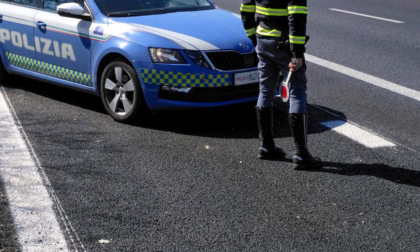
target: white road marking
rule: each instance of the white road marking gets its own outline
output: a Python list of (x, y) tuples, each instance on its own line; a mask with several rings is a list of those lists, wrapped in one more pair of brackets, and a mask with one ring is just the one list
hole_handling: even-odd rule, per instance
[(332, 121), (322, 122), (320, 124), (332, 130), (353, 140), (369, 148), (392, 147), (397, 146), (393, 143), (384, 139), (381, 137), (368, 131), (363, 129), (360, 127), (342, 120), (336, 120)]
[(0, 176), (3, 181), (15, 227), (21, 248), (21, 251), (42, 252), (68, 251), (68, 246), (53, 210), (53, 202), (45, 186), (41, 175), (37, 165), (28, 148), (27, 144), (18, 127), (15, 123), (0, 86)]
[(376, 77), (353, 69), (331, 62), (305, 53), (305, 57), (307, 61), (324, 67), (338, 72), (351, 77), (358, 79), (375, 86), (400, 94), (418, 101), (420, 101), (420, 92), (382, 79)]
[(339, 9), (331, 8), (330, 9), (330, 10), (344, 13), (366, 17), (380, 20), (385, 21), (396, 23), (403, 24), (401, 23), (405, 23), (404, 22), (396, 20), (384, 18), (370, 15), (363, 14), (349, 11)]

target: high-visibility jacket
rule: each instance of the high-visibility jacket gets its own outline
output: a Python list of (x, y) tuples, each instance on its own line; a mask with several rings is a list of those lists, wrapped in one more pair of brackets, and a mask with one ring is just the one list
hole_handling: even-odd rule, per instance
[(299, 58), (303, 56), (305, 50), (306, 34), (306, 26), (308, 10), (307, 5), (307, 0), (242, 0), (241, 8), (240, 8), (243, 24), (247, 34), (250, 37), (255, 35), (260, 36), (267, 36), (288, 38), (290, 44), (290, 48), (294, 57)]

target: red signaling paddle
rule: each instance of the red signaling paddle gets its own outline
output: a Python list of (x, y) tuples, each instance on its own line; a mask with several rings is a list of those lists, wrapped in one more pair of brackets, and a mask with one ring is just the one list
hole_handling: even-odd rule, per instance
[(289, 71), (286, 81), (281, 83), (281, 87), (280, 85), (281, 91), (280, 89), (281, 93), (280, 96), (283, 102), (288, 102), (290, 94), (290, 80), (292, 73), (292, 71)]

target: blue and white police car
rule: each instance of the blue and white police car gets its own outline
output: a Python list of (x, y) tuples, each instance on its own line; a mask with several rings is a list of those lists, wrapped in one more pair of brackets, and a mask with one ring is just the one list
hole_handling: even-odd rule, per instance
[(115, 121), (128, 122), (140, 117), (146, 111), (184, 108), (221, 106), (255, 100), (258, 94), (258, 82), (257, 61), (252, 43), (245, 34), (240, 18), (231, 13), (217, 8), (211, 0), (28, 0), (0, 0), (0, 79), (4, 79), (10, 74), (17, 74), (94, 93), (100, 95), (107, 112)]

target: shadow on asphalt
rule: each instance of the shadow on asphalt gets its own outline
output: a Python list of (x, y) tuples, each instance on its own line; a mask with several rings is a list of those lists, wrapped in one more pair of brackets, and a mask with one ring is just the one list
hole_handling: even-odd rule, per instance
[[(158, 130), (169, 131), (182, 134), (219, 138), (258, 138), (258, 131), (255, 113), (255, 102), (245, 104), (208, 109), (176, 111), (167, 111), (152, 115), (148, 122), (140, 126)], [(282, 138), (291, 136), (288, 119), (288, 105), (279, 101), (276, 104), (274, 116), (274, 130), (275, 138)], [(323, 112), (312, 106), (308, 106), (309, 122), (309, 134), (314, 134), (326, 131), (327, 129), (319, 124), (320, 121), (332, 120), (337, 118), (329, 114)], [(339, 112), (333, 111), (337, 114), (343, 114)]]
[(5, 190), (2, 178), (0, 177), (0, 223), (1, 228), (0, 237), (0, 251), (7, 251), (11, 252), (15, 251), (19, 251), (17, 248), (19, 243), (18, 238), (14, 229), (14, 225), (12, 216), (7, 199)]
[(100, 97), (93, 94), (87, 93), (53, 84), (48, 83), (35, 80), (18, 76), (11, 76), (10, 80), (5, 83), (1, 83), (5, 88), (18, 89), (26, 91), (49, 99), (86, 109), (93, 111), (102, 113), (106, 114), (106, 112), (102, 105)]
[(323, 169), (317, 170), (312, 170), (312, 172), (322, 172), (335, 174), (339, 175), (350, 176), (371, 176), (390, 181), (396, 183), (420, 187), (420, 171), (416, 171), (403, 168), (395, 167), (383, 164), (369, 164), (357, 163), (353, 164), (349, 163), (325, 162)]
[[(157, 130), (166, 131), (182, 134), (219, 138), (231, 138), (235, 139), (254, 138), (258, 138), (258, 132), (255, 114), (255, 102), (248, 103), (215, 108), (163, 111), (149, 115), (146, 120), (135, 122), (130, 126), (148, 128)], [(3, 83), (3, 86), (7, 88), (20, 89), (53, 100), (93, 111), (102, 114), (106, 114), (101, 101), (100, 97), (94, 95), (63, 87), (17, 76), (15, 76), (7, 83)], [(326, 131), (327, 129), (319, 124), (320, 121), (335, 120), (338, 114), (341, 119), (345, 119), (345, 115), (340, 112), (317, 106), (308, 105), (309, 123), (309, 134), (314, 134)], [(291, 137), (288, 121), (288, 105), (279, 100), (276, 103), (274, 119), (275, 138)]]
[[(142, 127), (188, 135), (193, 135), (220, 138), (258, 138), (257, 123), (256, 125), (254, 102), (243, 104), (216, 108), (172, 111), (161, 112), (150, 115), (147, 121), (143, 122), (138, 122), (132, 125), (134, 127)], [(97, 112), (102, 114), (106, 114), (105, 110), (99, 97), (70, 89), (25, 78), (15, 76), (7, 83), (1, 83), (4, 87), (24, 90), (47, 98), (71, 105)], [(402, 168), (394, 167), (383, 164), (363, 164), (357, 163), (353, 164), (347, 163), (324, 162), (324, 168), (315, 172), (326, 172), (340, 175), (351, 176), (372, 176), (388, 180), (397, 183), (405, 184), (420, 187), (420, 172), (410, 170)], [(318, 123), (330, 120), (346, 120), (346, 116), (342, 113), (328, 108), (315, 105), (308, 105), (309, 123), (309, 134), (315, 134), (329, 130)], [(275, 138), (291, 137), (287, 118), (288, 112), (288, 106), (279, 100), (276, 104), (275, 115)]]

